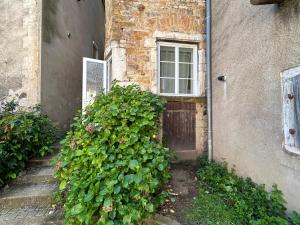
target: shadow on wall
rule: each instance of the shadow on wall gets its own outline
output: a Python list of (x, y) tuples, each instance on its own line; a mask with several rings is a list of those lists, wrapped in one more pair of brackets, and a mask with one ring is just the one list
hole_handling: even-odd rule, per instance
[(288, 21), (291, 15), (291, 14), (295, 14), (299, 16), (300, 8), (300, 1), (298, 0), (285, 0), (280, 4), (279, 5), (278, 9), (281, 14), (283, 20)]
[(43, 41), (47, 43), (51, 43), (51, 39), (55, 36), (57, 36), (61, 37), (60, 33), (57, 27), (59, 27), (57, 25), (56, 16), (58, 8), (58, 3), (59, 5), (60, 0), (43, 0), (42, 9), (43, 12), (42, 17), (43, 29), (42, 33), (42, 37)]

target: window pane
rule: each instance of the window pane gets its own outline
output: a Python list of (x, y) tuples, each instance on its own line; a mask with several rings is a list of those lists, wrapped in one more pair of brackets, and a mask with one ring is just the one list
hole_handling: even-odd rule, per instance
[(166, 78), (168, 79), (161, 78), (160, 81), (160, 92), (163, 93), (175, 93), (175, 79), (170, 79)]
[(84, 60), (83, 62), (86, 66), (86, 71), (83, 72), (86, 74), (86, 80), (83, 80), (84, 83), (86, 87), (86, 91), (87, 92), (83, 93), (83, 98), (82, 107), (85, 108), (88, 104), (92, 103), (94, 99), (97, 94), (103, 91), (104, 83), (103, 84), (105, 74), (104, 73), (104, 63), (99, 62), (95, 62), (88, 60)]
[(161, 46), (160, 49), (160, 61), (170, 61), (174, 62), (175, 60), (175, 47), (171, 47)]
[(192, 63), (193, 61), (193, 49), (191, 48), (179, 48), (179, 61), (181, 62), (185, 62)]
[(87, 69), (86, 73), (87, 75), (86, 79), (87, 79), (86, 83), (88, 95), (88, 97), (93, 96), (93, 97), (100, 92), (103, 91), (103, 87), (104, 69), (104, 65), (105, 64), (88, 61), (86, 65), (86, 69)]
[(168, 77), (175, 78), (175, 63), (171, 63), (161, 62), (160, 65), (160, 76), (163, 77)]
[(181, 63), (179, 65), (179, 77), (182, 78), (192, 78), (193, 70), (193, 64), (189, 64)]
[(180, 79), (179, 82), (179, 93), (182, 94), (191, 94), (192, 92), (192, 80), (190, 79)]

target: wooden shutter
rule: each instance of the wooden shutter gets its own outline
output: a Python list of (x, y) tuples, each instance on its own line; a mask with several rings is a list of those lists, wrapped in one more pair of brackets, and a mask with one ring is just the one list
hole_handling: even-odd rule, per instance
[(99, 92), (106, 91), (106, 81), (107, 77), (106, 70), (107, 70), (105, 61), (87, 58), (83, 58), (83, 79), (82, 100), (82, 108), (84, 109), (88, 104), (92, 103), (95, 97)]
[(296, 153), (300, 154), (300, 67), (295, 68), (282, 72), (282, 87), (283, 109), (283, 119), (284, 141), (284, 146), (286, 150)]

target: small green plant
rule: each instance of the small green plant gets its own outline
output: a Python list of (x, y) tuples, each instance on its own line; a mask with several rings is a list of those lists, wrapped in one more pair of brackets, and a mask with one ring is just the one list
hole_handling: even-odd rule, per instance
[(195, 201), (192, 209), (187, 209), (185, 217), (186, 217), (186, 224), (191, 225), (233, 225), (237, 224), (235, 217), (235, 213), (233, 209), (229, 209), (221, 197), (202, 191), (200, 191), (199, 195)]
[(300, 225), (300, 214), (294, 211), (294, 212), (291, 213), (288, 217), (288, 218), (290, 225)]
[(56, 130), (52, 123), (46, 115), (42, 114), (39, 106), (35, 107), (30, 111), (20, 111), (16, 112), (17, 103), (14, 101), (9, 102), (4, 102), (2, 105), (2, 110), (0, 114), (0, 186), (4, 185), (11, 180), (16, 178), (19, 172), (24, 169), (27, 160), (34, 156), (42, 156), (50, 152), (49, 146), (54, 142)]
[(164, 201), (166, 194), (160, 190), (170, 177), (169, 168), (169, 150), (160, 145), (156, 140), (159, 126), (160, 115), (164, 108), (165, 104), (160, 98), (149, 92), (142, 91), (138, 86), (132, 85), (125, 87), (114, 85), (109, 95), (100, 94), (92, 105), (88, 106), (82, 116), (76, 117), (71, 130), (62, 143), (64, 145), (57, 160), (57, 169), (56, 176), (60, 181), (60, 187), (61, 193), (64, 197), (65, 224), (97, 224), (101, 225), (114, 224), (140, 224), (146, 218), (155, 212), (156, 207)]
[(14, 99), (10, 100), (12, 101), (4, 101), (0, 103), (0, 113), (13, 113), (16, 109), (18, 105), (18, 102)]
[[(299, 215), (296, 213), (292, 214), (288, 220), (286, 217), (286, 210), (285, 205), (286, 203), (283, 197), (283, 193), (274, 185), (271, 192), (267, 192), (264, 185), (260, 185), (256, 184), (249, 178), (244, 179), (236, 175), (234, 170), (228, 171), (226, 163), (208, 163), (207, 158), (203, 156), (200, 160), (201, 169), (197, 173), (200, 189), (200, 194), (195, 203), (194, 207), (188, 210), (186, 216), (187, 220), (187, 224), (208, 224), (261, 225), (286, 225), (290, 224), (295, 225), (299, 225)], [(217, 207), (213, 207), (215, 201), (219, 202)], [(206, 223), (207, 220), (214, 221), (214, 223)], [(197, 218), (192, 223), (191, 218)], [(194, 215), (202, 215), (202, 217), (198, 217)], [(217, 217), (212, 216), (217, 214)]]

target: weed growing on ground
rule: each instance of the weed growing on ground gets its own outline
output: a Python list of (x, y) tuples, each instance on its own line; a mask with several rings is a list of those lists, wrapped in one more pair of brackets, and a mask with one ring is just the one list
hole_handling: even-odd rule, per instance
[(282, 193), (275, 184), (271, 191), (267, 192), (264, 185), (255, 184), (249, 177), (245, 179), (236, 175), (234, 170), (229, 171), (227, 167), (226, 163), (209, 163), (206, 157), (200, 159), (200, 165), (201, 167), (197, 174), (197, 177), (199, 181), (199, 195), (194, 204), (194, 207), (186, 211), (186, 220), (188, 225), (199, 225), (216, 224), (225, 225), (229, 224), (236, 225), (300, 225), (300, 216), (295, 212), (287, 217), (286, 214), (285, 201)]

